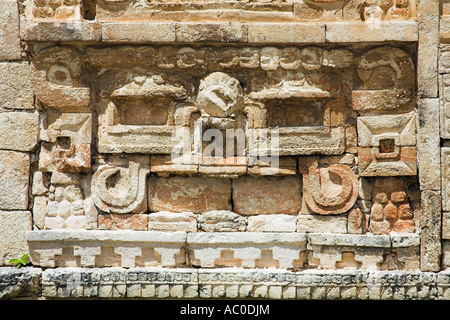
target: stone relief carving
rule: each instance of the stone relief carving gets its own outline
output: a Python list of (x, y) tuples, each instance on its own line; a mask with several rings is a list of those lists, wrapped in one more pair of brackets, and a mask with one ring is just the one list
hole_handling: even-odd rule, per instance
[[(357, 212), (358, 182), (360, 176), (416, 176), (416, 131), (414, 63), (405, 50), (385, 46), (365, 49), (343, 48), (326, 48), (311, 46), (228, 47), (140, 46), (87, 47), (82, 51), (64, 46), (47, 48), (37, 54), (33, 62), (35, 93), (45, 115), (41, 131), (43, 141), (39, 161), (39, 170), (43, 172), (69, 172), (89, 176), (91, 180), (88, 197), (103, 214), (138, 214), (154, 210), (155, 202), (162, 208), (181, 207), (170, 203), (174, 199), (161, 197), (157, 190), (163, 187), (158, 179), (171, 179), (180, 176), (187, 179), (208, 177), (212, 179), (239, 179), (245, 176), (290, 176), (301, 181), (302, 214), (333, 215)], [(233, 141), (239, 141), (238, 131), (244, 136), (242, 150), (235, 144), (229, 155), (225, 146), (227, 130), (234, 130)], [(411, 229), (397, 225), (410, 223), (413, 214), (391, 223), (386, 232)], [(369, 217), (367, 226), (360, 230), (376, 230), (375, 224), (385, 222)], [(179, 162), (173, 152), (183, 153), (185, 147), (190, 157)], [(234, 198), (231, 184), (224, 184), (226, 199)], [(278, 167), (272, 169), (271, 156), (279, 155)], [(187, 190), (184, 201), (195, 201)], [(91, 141), (96, 141), (96, 150), (91, 150)], [(394, 203), (398, 209), (407, 203)], [(218, 209), (234, 210), (227, 205)], [(354, 163), (343, 159), (358, 159)], [(257, 158), (264, 153), (266, 158)]]
[(124, 168), (116, 166), (112, 166), (107, 164), (99, 166), (92, 179), (92, 192), (94, 204), (104, 212), (123, 213), (135, 212), (139, 213), (147, 211), (146, 190), (146, 179), (150, 170), (149, 168), (148, 157), (142, 156), (133, 156), (128, 159), (128, 168)]
[(322, 215), (333, 214), (338, 214), (347, 212), (353, 205), (357, 199), (358, 191), (358, 178), (348, 166), (338, 164), (334, 164), (326, 168), (319, 168), (318, 162), (315, 157), (304, 157), (299, 159), (299, 170), (303, 178), (303, 195), (307, 205), (311, 211)]

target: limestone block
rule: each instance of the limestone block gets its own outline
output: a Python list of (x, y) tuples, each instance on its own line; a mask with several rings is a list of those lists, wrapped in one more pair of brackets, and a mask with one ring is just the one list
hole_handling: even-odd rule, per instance
[(175, 28), (175, 24), (171, 23), (131, 23), (121, 22), (119, 23), (103, 23), (101, 27), (102, 41), (109, 42), (124, 42), (128, 43), (137, 42), (156, 42), (160, 43), (169, 42), (175, 42), (176, 38)]
[(44, 229), (46, 216), (48, 212), (48, 198), (45, 196), (35, 196), (33, 200), (33, 206), (32, 210), (33, 214), (33, 221), (34, 225), (38, 227), (40, 229)]
[(326, 233), (347, 233), (347, 217), (335, 216), (310, 215), (308, 214), (300, 214), (297, 218), (297, 232), (310, 232), (317, 233), (321, 232)]
[(120, 214), (100, 214), (98, 217), (98, 230), (116, 230), (120, 229), (143, 230), (148, 230), (148, 215), (142, 214), (126, 214), (128, 215)]
[(321, 43), (325, 42), (325, 25), (320, 23), (315, 24), (299, 23), (293, 23), (289, 24), (289, 28), (286, 28), (286, 25), (282, 23), (248, 23), (248, 42), (251, 43)]
[(0, 28), (0, 61), (17, 60), (21, 59), (21, 52), (19, 30), (19, 15), (17, 3), (15, 0), (5, 0), (0, 3), (0, 21), (2, 21)]
[(0, 77), (0, 108), (11, 109), (34, 109), (34, 102), (33, 93), (31, 87), (31, 83), (30, 68), (28, 62), (22, 62), (18, 63), (12, 62), (7, 63), (0, 63), (1, 76)]
[(382, 46), (367, 51), (358, 61), (358, 76), (362, 81), (366, 90), (376, 90), (397, 89), (411, 91), (415, 89), (415, 70), (414, 63), (410, 54), (401, 49), (388, 46)]
[(450, 268), (450, 242), (448, 241), (443, 241), (443, 259), (442, 259), (443, 264), (443, 268), (447, 270)]
[(442, 223), (441, 204), (441, 197), (439, 191), (424, 190), (421, 194), (421, 206), (420, 227), (421, 245), (420, 249), (421, 259), (420, 267), (422, 271), (436, 271), (440, 270), (440, 262), (442, 253), (441, 242)]
[(361, 209), (357, 208), (351, 210), (348, 215), (348, 233), (353, 234), (365, 234), (368, 228), (368, 215), (360, 210)]
[(59, 111), (78, 112), (83, 111), (89, 114), (90, 94), (90, 89), (86, 87), (80, 87), (80, 79), (82, 71), (82, 65), (81, 54), (77, 49), (67, 46), (51, 46), (40, 51), (33, 59), (32, 74), (31, 84), (36, 98), (44, 105), (48, 107), (57, 109)]
[(278, 157), (278, 165), (273, 164), (269, 161), (264, 161), (259, 158), (256, 162), (254, 166), (248, 167), (248, 174), (256, 176), (274, 176), (293, 175), (297, 175), (297, 159), (294, 157)]
[(0, 231), (1, 235), (0, 246), (0, 265), (7, 265), (11, 259), (20, 259), (28, 250), (27, 244), (25, 236), (27, 231), (32, 230), (32, 217), (30, 211), (0, 211)]
[(352, 91), (352, 99), (353, 109), (362, 112), (366, 112), (377, 113), (409, 111), (414, 107), (414, 95), (412, 90), (410, 90), (391, 88), (393, 89), (371, 90), (356, 90)]
[(441, 75), (439, 80), (440, 84), (440, 124), (440, 129), (441, 137), (449, 139), (450, 135), (450, 75), (446, 74)]
[(443, 215), (442, 220), (442, 238), (448, 240), (450, 240), (450, 213), (448, 212), (443, 212), (442, 215)]
[(418, 37), (418, 23), (414, 21), (376, 21), (372, 22), (340, 22), (328, 23), (326, 26), (326, 42), (371, 42), (394, 41), (417, 41)]
[(419, 115), (419, 122), (417, 141), (417, 154), (420, 188), (430, 190), (440, 190), (441, 188), (440, 178), (441, 174), (441, 169), (439, 129), (436, 125), (439, 121), (439, 103), (438, 99), (421, 99), (419, 102), (418, 117)]
[(199, 229), (206, 232), (223, 232), (242, 231), (246, 231), (247, 222), (245, 218), (237, 214), (230, 211), (220, 210), (222, 211), (209, 211), (200, 215), (197, 220), (199, 224)]
[(296, 217), (289, 215), (279, 214), (277, 215), (266, 215), (250, 216), (248, 219), (248, 228), (249, 232), (296, 232)]
[(450, 186), (450, 177), (448, 173), (449, 171), (450, 152), (450, 148), (444, 144), (444, 148), (441, 148), (441, 164), (442, 168), (441, 169), (442, 175), (441, 180), (442, 178), (442, 202), (443, 210), (447, 211), (450, 210), (450, 198), (448, 194), (449, 194)]
[(2, 112), (0, 115), (0, 148), (5, 149), (21, 151), (30, 151), (34, 149), (38, 141), (39, 131), (39, 117), (38, 113), (18, 112)]
[(150, 211), (155, 212), (162, 211), (202, 213), (214, 210), (231, 210), (231, 181), (227, 179), (199, 177), (177, 177), (161, 178), (151, 176), (148, 182), (148, 198)]
[(21, 39), (27, 41), (56, 41), (54, 42), (65, 41), (69, 42), (78, 41), (100, 41), (102, 37), (102, 32), (101, 25), (95, 22), (81, 21), (34, 21), (26, 20), (22, 25), (22, 27), (20, 31)]
[(234, 212), (245, 215), (272, 214), (276, 213), (285, 214), (298, 214), (301, 207), (301, 181), (298, 176), (272, 177), (258, 177), (247, 176), (233, 180), (233, 194)]
[(189, 233), (187, 240), (188, 246), (191, 251), (190, 258), (190, 263), (195, 266), (199, 266), (203, 268), (224, 267), (262, 268), (269, 267), (284, 269), (303, 265), (303, 260), (301, 256), (306, 244), (306, 234), (298, 233), (229, 233), (225, 232), (217, 233)]
[(417, 79), (418, 83), (418, 93), (420, 97), (427, 98), (436, 98), (438, 95), (438, 59), (439, 51), (438, 47), (439, 43), (439, 11), (440, 6), (439, 1), (418, 1), (417, 21), (419, 22), (418, 35), (419, 36), (418, 43)]
[(176, 27), (176, 42), (217, 42), (221, 43), (234, 42), (248, 42), (248, 28), (246, 24), (238, 23), (179, 23)]
[(197, 232), (197, 223), (196, 218), (194, 214), (190, 212), (183, 212), (179, 213), (162, 211), (164, 212), (157, 212), (151, 213), (148, 217), (148, 229), (150, 230), (170, 232), (178, 231), (193, 232)]
[(28, 154), (11, 151), (2, 151), (0, 153), (0, 209), (15, 210), (26, 210), (28, 207), (28, 198), (30, 174), (30, 158)]

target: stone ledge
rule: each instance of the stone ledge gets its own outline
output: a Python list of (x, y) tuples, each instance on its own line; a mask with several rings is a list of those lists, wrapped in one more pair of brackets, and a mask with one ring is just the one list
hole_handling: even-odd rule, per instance
[(357, 42), (371, 42), (394, 41), (418, 41), (418, 23), (414, 21), (382, 21), (373, 23), (363, 22), (344, 22), (328, 23), (326, 27), (326, 42), (340, 42), (344, 43)]
[(90, 269), (65, 268), (44, 270), (42, 277), (43, 296), (47, 298), (169, 298), (196, 299), (215, 298), (233, 298), (300, 299), (356, 299), (369, 300), (450, 299), (450, 272), (431, 273), (411, 272), (343, 271), (310, 270), (295, 272), (274, 270), (216, 269), (212, 270), (196, 269), (124, 269), (118, 268)]
[(361, 270), (419, 270), (419, 254), (420, 236), (413, 234), (371, 235), (329, 234), (290, 232), (195, 232), (189, 233), (181, 231), (171, 232), (118, 230), (114, 231), (96, 230), (45, 230), (27, 232), (27, 241), (32, 262), (35, 266), (48, 267), (123, 267), (127, 268), (142, 267), (183, 267), (190, 266), (206, 268), (239, 267), (248, 269), (259, 268), (274, 268), (282, 270), (299, 270), (311, 268), (336, 269), (351, 267)]
[(32, 268), (26, 267), (19, 269), (11, 267), (0, 267), (0, 299), (11, 299), (19, 297), (37, 297), (40, 295), (41, 285), (41, 278), (42, 270), (38, 268)]
[(418, 23), (414, 21), (385, 21), (370, 23), (361, 21), (355, 22), (287, 22), (283, 23), (263, 22), (234, 23), (217, 22), (201, 23), (185, 22), (97, 22), (79, 21), (67, 22), (23, 20), (21, 24), (21, 38), (26, 41), (72, 41), (120, 43), (194, 43), (208, 42), (215, 43), (288, 44), (322, 43), (328, 42), (337, 43), (346, 43), (395, 41), (410, 42), (418, 41)]
[(271, 269), (244, 269), (240, 268), (214, 269), (209, 270), (185, 268), (175, 269), (153, 268), (61, 268), (44, 270), (27, 267), (20, 269), (9, 267), (0, 267), (0, 299), (31, 298), (49, 299), (56, 298), (89, 298), (93, 299), (106, 298), (120, 298), (127, 299), (144, 298), (167, 299), (198, 299), (219, 298), (242, 299), (247, 298), (319, 300), (344, 299), (357, 300), (450, 300), (450, 271), (442, 271), (438, 273), (426, 272), (384, 271), (324, 270), (307, 270), (296, 272)]

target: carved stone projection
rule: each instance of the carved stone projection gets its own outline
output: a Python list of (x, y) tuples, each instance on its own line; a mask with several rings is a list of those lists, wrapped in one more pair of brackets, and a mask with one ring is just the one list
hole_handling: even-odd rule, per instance
[[(352, 91), (353, 109), (359, 112), (361, 116), (357, 118), (359, 168), (361, 176), (384, 176), (417, 175), (416, 154), (416, 121), (414, 113), (399, 113), (412, 110), (414, 106), (414, 95), (415, 79), (413, 62), (410, 56), (401, 49), (388, 47), (380, 47), (368, 51), (360, 58), (357, 69), (359, 77), (363, 83), (364, 90)], [(376, 113), (386, 113), (386, 115), (372, 115)]]
[(92, 188), (94, 204), (104, 212), (123, 213), (127, 213), (132, 212), (139, 213), (147, 211), (146, 190), (146, 181), (149, 171), (149, 161), (148, 156), (133, 156), (124, 162), (128, 162), (128, 168), (124, 168), (117, 166), (112, 166), (107, 164), (99, 166), (92, 178)]
[(303, 194), (307, 207), (313, 212), (323, 215), (344, 213), (351, 209), (355, 202), (358, 194), (358, 182), (357, 177), (348, 166), (338, 164), (334, 164), (326, 168), (320, 168), (317, 159), (313, 157), (304, 157), (299, 160), (299, 170), (303, 177)]

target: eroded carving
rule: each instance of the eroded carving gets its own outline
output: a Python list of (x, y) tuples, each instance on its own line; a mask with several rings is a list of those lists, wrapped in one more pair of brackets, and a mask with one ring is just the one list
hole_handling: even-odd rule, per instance
[(99, 209), (105, 212), (122, 213), (139, 213), (147, 211), (146, 190), (146, 179), (149, 172), (149, 159), (145, 156), (130, 156), (128, 163), (128, 168), (113, 166), (107, 164), (99, 166), (92, 179), (92, 195), (94, 203)]
[(333, 214), (345, 213), (352, 207), (356, 200), (358, 193), (358, 182), (357, 177), (350, 168), (344, 165), (334, 164), (326, 168), (319, 168), (318, 160), (314, 157), (304, 157), (299, 159), (299, 170), (303, 178), (304, 198), (308, 207), (312, 212), (324, 215)]

